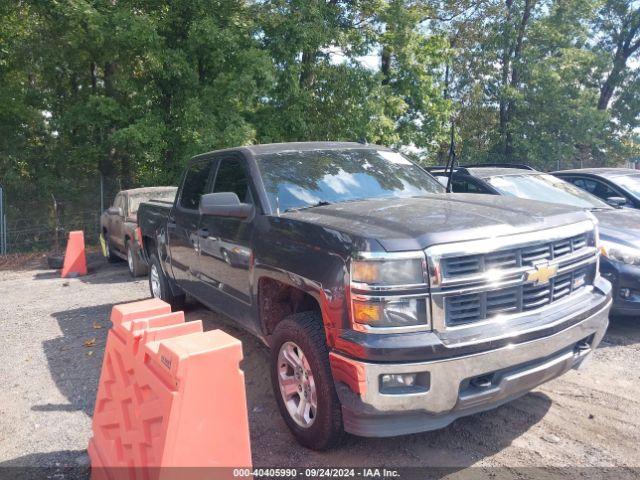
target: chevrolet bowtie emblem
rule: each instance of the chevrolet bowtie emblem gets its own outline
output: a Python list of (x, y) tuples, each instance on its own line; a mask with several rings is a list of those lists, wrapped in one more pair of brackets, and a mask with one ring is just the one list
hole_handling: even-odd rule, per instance
[(538, 285), (542, 285), (548, 283), (550, 279), (556, 276), (558, 269), (558, 265), (546, 264), (539, 264), (535, 265), (535, 269), (530, 271), (526, 272), (526, 281)]

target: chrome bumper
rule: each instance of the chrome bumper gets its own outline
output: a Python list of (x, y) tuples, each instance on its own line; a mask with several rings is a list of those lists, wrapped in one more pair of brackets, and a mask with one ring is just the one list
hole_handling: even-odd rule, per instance
[[(363, 436), (391, 436), (441, 428), (462, 416), (494, 408), (523, 394), (543, 383), (583, 364), (600, 342), (606, 331), (611, 301), (609, 296), (603, 307), (587, 318), (553, 335), (531, 341), (476, 354), (437, 361), (420, 363), (380, 364), (357, 362), (366, 382), (366, 388), (359, 396), (342, 383), (337, 383), (337, 390), (343, 406), (343, 416), (345, 428), (348, 432)], [(384, 394), (380, 392), (379, 385), (381, 374), (426, 373), (430, 379), (427, 391), (405, 394)], [(489, 375), (492, 380), (479, 386), (471, 380)]]

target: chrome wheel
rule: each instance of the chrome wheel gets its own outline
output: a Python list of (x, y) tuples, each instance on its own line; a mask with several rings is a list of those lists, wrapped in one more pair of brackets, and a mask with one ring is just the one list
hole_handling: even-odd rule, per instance
[(133, 274), (134, 272), (134, 265), (133, 254), (131, 248), (127, 248), (127, 259), (128, 267), (131, 273)]
[(150, 279), (151, 289), (153, 297), (157, 298), (161, 298), (161, 293), (160, 278), (157, 266), (154, 264), (152, 264), (150, 272)]
[(317, 411), (317, 397), (315, 381), (309, 364), (301, 348), (293, 342), (288, 341), (281, 346), (278, 356), (278, 380), (281, 394), (287, 410), (292, 419), (301, 427), (308, 428), (314, 423)]

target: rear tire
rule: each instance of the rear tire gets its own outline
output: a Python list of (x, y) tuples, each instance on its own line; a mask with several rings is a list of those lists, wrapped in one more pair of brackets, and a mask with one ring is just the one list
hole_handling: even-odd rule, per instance
[[(329, 362), (329, 351), (326, 343), (321, 313), (312, 311), (291, 315), (280, 322), (274, 331), (271, 344), (271, 370), (272, 386), (278, 407), (288, 427), (301, 445), (314, 450), (324, 450), (337, 446), (344, 437), (341, 407), (335, 388)], [(290, 368), (300, 360), (300, 369)], [(311, 403), (312, 408), (305, 408), (307, 403)], [(291, 353), (295, 354), (291, 363)]]
[(150, 259), (149, 284), (151, 295), (152, 297), (161, 299), (171, 305), (172, 310), (180, 310), (184, 307), (185, 299), (185, 295), (181, 294), (175, 295), (171, 289), (169, 282), (170, 281), (166, 276), (162, 268), (162, 266), (158, 258), (155, 254), (151, 254)]
[(129, 271), (132, 277), (136, 278), (143, 275), (147, 272), (147, 267), (142, 261), (137, 253), (133, 249), (131, 241), (127, 241), (126, 245), (127, 255), (127, 262)]

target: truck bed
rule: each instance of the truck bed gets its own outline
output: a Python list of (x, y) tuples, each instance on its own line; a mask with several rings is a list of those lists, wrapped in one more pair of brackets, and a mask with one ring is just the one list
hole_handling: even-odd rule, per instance
[(151, 201), (141, 203), (138, 210), (138, 222), (143, 236), (148, 236), (154, 238), (156, 233), (160, 228), (162, 226), (166, 224), (166, 220), (173, 205), (173, 202), (158, 200), (149, 200)]

